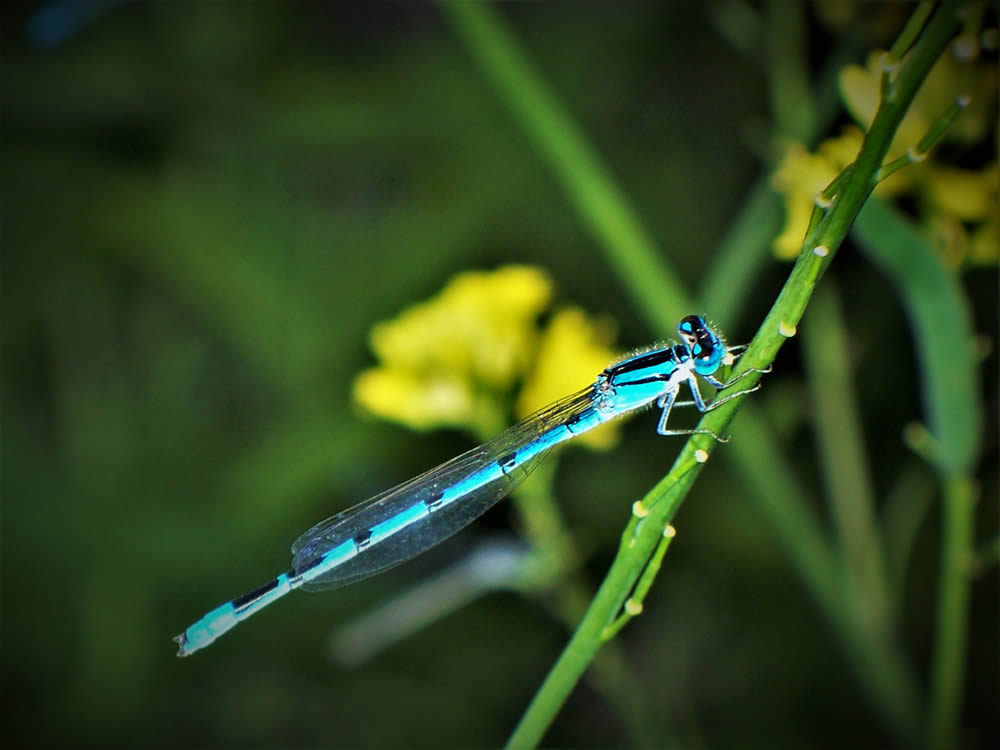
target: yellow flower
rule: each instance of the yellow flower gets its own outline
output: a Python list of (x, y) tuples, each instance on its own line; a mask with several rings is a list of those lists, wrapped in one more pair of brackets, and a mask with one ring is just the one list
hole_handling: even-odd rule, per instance
[(508, 266), (493, 272), (466, 272), (455, 276), (436, 297), (414, 306), (392, 321), (379, 324), (373, 330), (371, 342), (375, 354), (384, 364), (427, 373), (454, 372), (479, 380), (497, 388), (508, 387), (524, 370), (534, 350), (535, 320), (548, 304), (552, 293), (551, 279), (541, 270), (524, 266)]
[[(542, 336), (535, 364), (517, 400), (516, 411), (519, 417), (524, 417), (558, 399), (573, 393), (593, 383), (599, 373), (618, 357), (609, 346), (615, 335), (609, 323), (589, 320), (583, 311), (577, 308), (567, 308), (556, 312)], [(609, 423), (579, 437), (574, 442), (596, 449), (610, 448), (619, 438), (618, 423)]]
[(810, 154), (802, 144), (791, 143), (772, 178), (772, 184), (775, 190), (783, 194), (785, 202), (785, 226), (773, 243), (775, 253), (779, 258), (787, 260), (794, 259), (799, 253), (814, 205), (815, 196), (834, 179), (839, 171), (835, 165), (818, 155)]
[[(887, 53), (877, 51), (870, 54), (866, 66), (850, 65), (841, 70), (838, 81), (842, 100), (854, 120), (867, 130), (873, 120), (881, 102), (881, 62)], [(928, 131), (930, 124), (914, 102), (898, 127), (893, 143), (887, 155), (887, 160), (891, 160), (905, 153), (907, 149), (916, 144)], [(937, 112), (938, 117), (945, 111), (947, 105)]]
[[(971, 102), (945, 134), (944, 140), (968, 142), (976, 142), (990, 131), (996, 98), (997, 77), (994, 65), (976, 65), (967, 60), (960, 60), (950, 52), (940, 57), (921, 86), (898, 129), (887, 157), (889, 161), (903, 154), (920, 140), (961, 94), (971, 96)], [(869, 56), (866, 66), (848, 65), (841, 72), (839, 79), (841, 96), (847, 109), (858, 124), (867, 131), (879, 107), (883, 52), (874, 52)]]
[(378, 367), (360, 373), (354, 383), (354, 399), (371, 413), (387, 420), (396, 421), (418, 430), (426, 430), (443, 425), (474, 427), (477, 422), (489, 419), (488, 404), (478, 404), (471, 382), (450, 373), (420, 375), (404, 368)]
[[(959, 94), (971, 96), (971, 101), (942, 137), (945, 141), (975, 143), (995, 132), (996, 122), (997, 70), (992, 63), (977, 64), (979, 48), (967, 38), (959, 38), (949, 52), (938, 60), (918, 92), (897, 133), (887, 158), (889, 162), (917, 144), (951, 105)], [(995, 163), (978, 172), (935, 165), (933, 153), (932, 158), (896, 173), (893, 177), (906, 173), (912, 174), (910, 189), (917, 192), (922, 201), (932, 240), (942, 256), (951, 264), (957, 266), (966, 260), (977, 263), (988, 262), (997, 255), (982, 245), (981, 237), (990, 235), (975, 226), (994, 217), (997, 212), (997, 167)], [(856, 120), (867, 128), (878, 105), (880, 54), (869, 58), (867, 69), (849, 65), (841, 74), (840, 85), (845, 104)]]
[[(876, 186), (876, 194), (884, 196), (916, 192), (924, 209), (925, 223), (943, 257), (956, 266), (967, 260), (981, 264), (996, 256), (982, 240), (990, 238), (989, 229), (977, 229), (976, 224), (987, 220), (997, 212), (997, 169), (995, 164), (980, 172), (934, 166), (932, 158), (895, 172)], [(949, 52), (935, 64), (898, 129), (886, 159), (887, 164), (917, 145), (961, 94), (971, 94), (973, 104), (965, 109), (944, 135), (945, 140), (975, 142), (995, 129), (996, 71), (992, 65), (971, 64), (976, 55), (959, 58)], [(786, 260), (797, 256), (813, 210), (815, 196), (851, 163), (861, 149), (863, 136), (859, 129), (847, 127), (841, 137), (824, 141), (814, 155), (799, 144), (791, 144), (772, 179), (775, 189), (784, 195), (786, 222), (774, 244), (775, 255)], [(868, 129), (879, 106), (884, 53), (872, 53), (865, 68), (850, 64), (841, 71), (839, 83), (844, 104), (860, 126)]]
[(1000, 169), (994, 164), (979, 172), (961, 169), (929, 166), (926, 171), (926, 181), (925, 185), (926, 197), (938, 211), (962, 221), (979, 222), (994, 218), (998, 210), (998, 187), (1000, 187)]
[(356, 401), (372, 413), (419, 430), (441, 426), (467, 427), (478, 434), (499, 429), (503, 422), (496, 392), (509, 388), (526, 372), (537, 345), (536, 319), (548, 304), (552, 293), (551, 279), (540, 269), (524, 266), (507, 266), (492, 272), (468, 272), (457, 275), (438, 295), (403, 312), (396, 319), (376, 325), (371, 336), (372, 347), (381, 365), (358, 375), (354, 391)]
[(1000, 260), (998, 256), (1000, 252), (1000, 219), (995, 214), (992, 220), (979, 226), (971, 235), (967, 259), (972, 265), (997, 265)]
[[(466, 272), (455, 277), (438, 295), (401, 313), (396, 319), (376, 325), (372, 334), (372, 346), (381, 364), (359, 374), (354, 383), (354, 400), (372, 414), (422, 431), (443, 426), (470, 429), (480, 440), (498, 433), (510, 420), (507, 415), (516, 382), (526, 380), (515, 406), (520, 417), (590, 384), (616, 355), (607, 345), (614, 336), (610, 325), (592, 322), (576, 308), (557, 312), (542, 334), (536, 321), (551, 299), (552, 283), (542, 270), (524, 266), (508, 266), (492, 272)], [(575, 441), (595, 447), (609, 447), (617, 437), (616, 430), (602, 427)]]

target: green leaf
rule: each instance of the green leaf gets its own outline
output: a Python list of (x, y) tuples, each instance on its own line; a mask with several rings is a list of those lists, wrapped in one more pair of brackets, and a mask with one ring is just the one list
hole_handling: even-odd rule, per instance
[(937, 469), (946, 474), (964, 473), (970, 470), (979, 455), (982, 430), (982, 418), (971, 315), (966, 297), (954, 273), (946, 267), (923, 236), (901, 215), (886, 203), (872, 198), (855, 221), (853, 235), (869, 258), (888, 275), (896, 286), (912, 326), (922, 378), (923, 398), (927, 424), (935, 440), (932, 459)]

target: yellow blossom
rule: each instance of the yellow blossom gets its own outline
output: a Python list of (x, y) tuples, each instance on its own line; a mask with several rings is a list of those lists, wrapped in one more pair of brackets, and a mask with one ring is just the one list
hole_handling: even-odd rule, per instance
[[(558, 311), (542, 334), (536, 320), (548, 303), (553, 289), (548, 276), (538, 269), (513, 265), (493, 272), (470, 272), (457, 275), (438, 295), (401, 313), (396, 319), (376, 325), (371, 344), (381, 364), (358, 375), (354, 385), (354, 400), (372, 414), (422, 430), (445, 426), (467, 428), (480, 438), (492, 436), (508, 423), (507, 408), (515, 382), (526, 380), (516, 404), (519, 417), (588, 385), (615, 356), (608, 344), (614, 335), (609, 324), (591, 322), (578, 308)], [(615, 429), (599, 428), (576, 441), (594, 447), (608, 447), (617, 437)]]
[[(959, 94), (970, 95), (971, 103), (946, 133), (945, 140), (975, 142), (989, 131), (996, 99), (997, 75), (993, 65), (976, 65), (958, 59), (950, 52), (939, 58), (918, 91), (897, 131), (886, 159), (891, 160), (903, 154), (918, 142), (953, 103)], [(869, 56), (866, 66), (848, 65), (841, 72), (839, 79), (840, 92), (845, 105), (857, 123), (866, 129), (870, 126), (880, 103), (883, 52), (874, 52)]]
[(785, 222), (783, 230), (774, 241), (773, 245), (776, 255), (783, 259), (794, 259), (798, 254), (813, 210), (815, 196), (834, 179), (838, 172), (836, 167), (821, 156), (810, 154), (802, 144), (791, 143), (772, 178), (772, 186), (784, 195), (785, 209)]
[(467, 272), (457, 275), (436, 297), (410, 308), (392, 321), (378, 324), (373, 331), (371, 343), (376, 356), (385, 364), (433, 374), (441, 371), (459, 373), (499, 388), (507, 387), (523, 372), (534, 349), (535, 321), (540, 312), (547, 306), (552, 292), (552, 284), (547, 275), (539, 269), (523, 266), (508, 266), (493, 272)]
[[(598, 373), (616, 359), (616, 353), (608, 346), (614, 335), (610, 324), (592, 321), (579, 308), (568, 308), (556, 312), (542, 336), (535, 364), (517, 400), (516, 409), (518, 416), (525, 416), (560, 398), (573, 393), (593, 383)], [(583, 435), (574, 442), (598, 449), (610, 448), (619, 438), (618, 423), (609, 423)]]
[(354, 385), (354, 399), (375, 416), (405, 424), (413, 429), (426, 430), (443, 424), (461, 426), (475, 421), (476, 407), (476, 396), (469, 381), (443, 372), (439, 377), (423, 377), (403, 368), (379, 367), (359, 373)]
[[(925, 224), (942, 256), (956, 266), (966, 259), (979, 264), (997, 256), (983, 241), (990, 238), (989, 230), (979, 231), (974, 224), (989, 220), (997, 211), (997, 169), (995, 164), (980, 172), (934, 166), (932, 158), (894, 172), (876, 186), (876, 193), (883, 196), (917, 192), (925, 214)], [(900, 125), (886, 159), (887, 164), (916, 146), (955, 102), (959, 94), (971, 95), (973, 104), (965, 109), (944, 135), (945, 139), (974, 142), (995, 129), (996, 72), (993, 65), (971, 64), (975, 56), (959, 59), (950, 52), (935, 64)], [(814, 155), (798, 144), (791, 144), (773, 178), (773, 186), (784, 195), (786, 219), (784, 228), (773, 244), (777, 256), (788, 260), (797, 256), (815, 204), (814, 197), (851, 163), (860, 151), (863, 137), (861, 131), (850, 126), (840, 137), (824, 141)], [(861, 127), (869, 127), (880, 105), (883, 52), (871, 54), (866, 67), (851, 65), (840, 71), (839, 84), (844, 104)]]
[[(842, 100), (855, 121), (867, 130), (873, 120), (881, 102), (881, 88), (882, 62), (887, 52), (876, 51), (870, 54), (866, 66), (848, 65), (841, 70), (838, 81)], [(891, 160), (905, 153), (907, 149), (917, 143), (927, 132), (930, 124), (922, 113), (912, 104), (898, 127), (893, 143), (886, 158)], [(944, 107), (936, 114), (940, 117)]]
[(441, 426), (467, 427), (478, 434), (497, 430), (502, 424), (498, 392), (509, 388), (526, 372), (537, 345), (536, 319), (548, 304), (553, 290), (550, 278), (540, 269), (524, 266), (507, 266), (492, 272), (468, 272), (457, 275), (438, 295), (401, 313), (396, 319), (374, 326), (370, 343), (381, 365), (358, 375), (354, 389), (355, 400), (370, 412), (420, 430)]
[[(886, 161), (891, 161), (916, 145), (960, 95), (970, 96), (971, 102), (944, 134), (944, 140), (974, 143), (994, 133), (997, 89), (997, 74), (995, 64), (977, 63), (978, 49), (966, 39), (940, 58), (929, 73), (897, 131)], [(980, 172), (936, 166), (931, 159), (895, 173), (890, 179), (905, 173), (912, 174), (910, 189), (916, 188), (921, 197), (934, 244), (949, 263), (958, 267), (965, 259), (980, 263), (997, 253), (984, 253), (981, 242), (972, 243), (969, 224), (973, 235), (981, 237), (974, 224), (989, 220), (997, 211), (997, 166), (993, 164)], [(842, 96), (854, 119), (866, 128), (871, 123), (879, 102), (881, 53), (870, 56), (866, 69), (850, 65), (841, 73), (840, 82)]]
[(936, 209), (959, 220), (974, 222), (994, 218), (998, 209), (998, 186), (1000, 186), (1000, 169), (994, 164), (980, 172), (975, 172), (962, 169), (930, 166), (926, 171), (926, 195)]
[(996, 265), (1000, 260), (1000, 219), (995, 215), (991, 220), (979, 226), (972, 234), (970, 238), (969, 249), (967, 258), (970, 263), (978, 265)]

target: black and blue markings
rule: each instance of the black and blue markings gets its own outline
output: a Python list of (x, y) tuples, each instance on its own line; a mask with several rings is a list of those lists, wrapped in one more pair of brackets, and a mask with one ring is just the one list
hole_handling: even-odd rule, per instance
[(486, 443), (418, 477), (314, 526), (293, 544), (293, 569), (276, 577), (271, 582), (212, 610), (174, 639), (180, 644), (178, 656), (186, 656), (208, 645), (243, 620), (297, 588), (317, 590), (355, 582), (407, 560), (457, 532), (514, 489), (551, 448), (606, 421), (654, 403), (662, 410), (657, 430), (663, 435), (695, 432), (666, 430), (667, 419), (682, 384), (687, 382), (697, 407), (703, 412), (756, 388), (746, 389), (706, 404), (698, 390), (697, 375), (719, 390), (735, 381), (722, 383), (713, 376), (723, 362), (732, 360), (735, 349), (728, 348), (720, 334), (700, 316), (687, 316), (677, 325), (682, 344), (671, 344), (633, 355), (603, 370), (593, 385), (544, 409), (513, 426)]

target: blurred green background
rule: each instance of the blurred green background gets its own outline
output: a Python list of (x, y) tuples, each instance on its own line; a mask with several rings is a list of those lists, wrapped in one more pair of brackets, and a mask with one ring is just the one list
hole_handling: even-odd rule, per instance
[[(568, 637), (542, 597), (490, 594), (351, 670), (330, 663), (326, 638), (337, 625), (462, 557), (477, 539), (509, 532), (510, 505), (502, 504), (481, 523), (413, 563), (340, 592), (292, 596), (190, 660), (176, 660), (170, 639), (204, 612), (289, 567), (288, 544), (312, 523), (471, 447), (461, 433), (422, 435), (361, 418), (348, 400), (353, 376), (372, 363), (366, 340), (372, 324), (435, 292), (457, 271), (521, 261), (549, 269), (563, 299), (615, 318), (625, 348), (670, 335), (645, 324), (539, 154), (533, 149), (438, 8), (430, 4), (216, 3), (108, 3), (63, 40), (38, 38), (36, 5), (8, 6), (3, 13), (2, 390), (2, 636), (6, 740), (25, 745), (487, 746), (504, 740)], [(655, 737), (693, 747), (883, 745), (888, 736), (859, 691), (835, 639), (739, 484), (721, 461), (707, 470), (676, 521), (679, 531), (645, 611), (619, 638)], [(529, 3), (498, 10), (601, 156), (671, 263), (695, 289), (762, 164), (769, 106), (766, 68), (722, 38), (712, 12), (695, 5)], [(833, 268), (857, 351), (859, 402), (877, 493), (886, 494), (905, 470), (932, 493), (932, 476), (901, 442), (902, 425), (921, 418), (919, 377), (903, 311), (889, 282), (849, 248)], [(623, 443), (608, 454), (567, 451), (555, 484), (568, 522), (589, 554), (585, 571), (596, 585), (613, 555), (632, 502), (662, 476), (682, 442), (658, 438), (648, 413), (629, 423)], [(963, 725), (973, 748), (997, 740), (996, 566), (975, 580)], [(796, 342), (784, 350), (758, 401), (805, 486), (822, 495)], [(917, 665), (926, 665), (932, 637), (938, 537), (935, 510), (921, 526), (907, 589), (902, 641)], [(558, 746), (626, 746), (634, 743), (617, 712), (589, 685), (580, 685), (546, 740)], [(731, 341), (747, 340), (780, 288), (788, 266), (767, 260), (725, 326)], [(979, 269), (964, 276), (977, 332), (997, 341), (996, 271)], [(985, 360), (988, 461), (979, 474), (986, 499), (996, 493), (996, 357)], [(818, 69), (841, 39), (810, 17), (808, 57)], [(995, 500), (980, 514), (995, 537)]]

